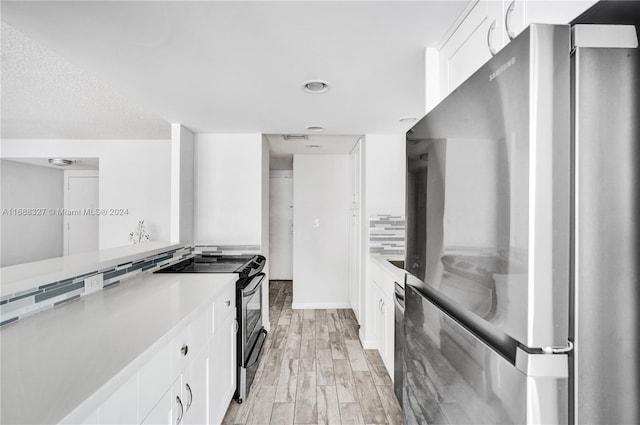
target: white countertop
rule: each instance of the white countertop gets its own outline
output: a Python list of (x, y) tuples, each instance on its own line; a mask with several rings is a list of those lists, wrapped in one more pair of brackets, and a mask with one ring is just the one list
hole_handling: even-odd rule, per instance
[(152, 274), (128, 281), (114, 288), (96, 292), (72, 302), (21, 320), (0, 329), (1, 357), (1, 385), (0, 424), (25, 423), (57, 423), (125, 368), (130, 367), (148, 348), (159, 347), (167, 340), (167, 336), (178, 324), (207, 306), (219, 292), (236, 281), (235, 274)]
[(377, 254), (371, 254), (370, 256), (371, 260), (377, 267), (383, 271), (388, 275), (396, 282), (404, 287), (405, 277), (405, 270), (399, 268), (390, 263), (388, 260), (397, 261), (404, 261), (404, 257), (396, 256), (389, 256)]
[(185, 245), (158, 241), (139, 244), (134, 244), (120, 247), (74, 255), (61, 257), (0, 268), (0, 296), (14, 293), (72, 277), (115, 266), (146, 256), (150, 256), (162, 252), (183, 247)]

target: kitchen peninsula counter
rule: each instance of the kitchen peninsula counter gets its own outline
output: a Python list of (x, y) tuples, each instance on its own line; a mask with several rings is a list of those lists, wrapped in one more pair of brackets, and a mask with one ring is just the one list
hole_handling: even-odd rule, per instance
[(2, 378), (1, 383), (1, 423), (58, 423), (81, 405), (82, 412), (75, 411), (73, 417), (79, 417), (96, 409), (113, 390), (122, 384), (181, 328), (182, 324), (209, 307), (217, 294), (235, 284), (236, 276), (232, 274), (152, 274), (136, 278), (13, 323), (0, 329)]

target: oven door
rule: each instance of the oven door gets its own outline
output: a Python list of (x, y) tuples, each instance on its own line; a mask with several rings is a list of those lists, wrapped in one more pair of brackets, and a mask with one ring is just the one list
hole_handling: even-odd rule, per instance
[(265, 276), (264, 272), (254, 276), (244, 288), (240, 290), (241, 302), (241, 316), (240, 320), (241, 330), (241, 344), (244, 348), (243, 353), (245, 357), (243, 360), (246, 361), (251, 347), (253, 347), (262, 327), (262, 283)]

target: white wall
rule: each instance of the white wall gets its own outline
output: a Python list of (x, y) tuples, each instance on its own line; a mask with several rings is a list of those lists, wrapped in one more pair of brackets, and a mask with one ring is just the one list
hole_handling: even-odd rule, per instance
[[(0, 223), (2, 232), (0, 267), (2, 267), (56, 257), (63, 256), (63, 215), (50, 215), (46, 211), (44, 215), (16, 215), (2, 214)], [(64, 174), (62, 170), (5, 160), (0, 160), (0, 191), (1, 195), (0, 204), (0, 209), (21, 208), (64, 208)]]
[(196, 134), (194, 158), (195, 168), (195, 239), (196, 244), (262, 245), (262, 210), (263, 143), (261, 134)]
[(349, 259), (349, 155), (294, 155), (294, 213), (293, 308), (348, 308), (350, 305), (348, 295)]
[(190, 243), (194, 241), (194, 134), (179, 123), (174, 123), (172, 126), (171, 153), (171, 242)]
[(99, 198), (100, 208), (125, 208), (129, 210), (128, 216), (101, 216), (99, 221), (100, 231), (100, 250), (129, 244), (128, 234), (135, 229), (138, 220), (143, 219), (152, 241), (170, 241), (170, 184), (171, 160), (170, 140), (49, 140), (12, 139), (1, 141), (2, 157), (99, 157)]

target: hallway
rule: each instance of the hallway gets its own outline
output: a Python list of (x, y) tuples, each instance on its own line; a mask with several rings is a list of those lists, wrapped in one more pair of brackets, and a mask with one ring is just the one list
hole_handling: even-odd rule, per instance
[(224, 420), (225, 424), (402, 424), (402, 414), (393, 390), (393, 385), (377, 350), (363, 350), (358, 337), (359, 326), (351, 309), (292, 310), (292, 281), (270, 281), (270, 317), (271, 327), (257, 375), (248, 398), (240, 405), (232, 401)]

